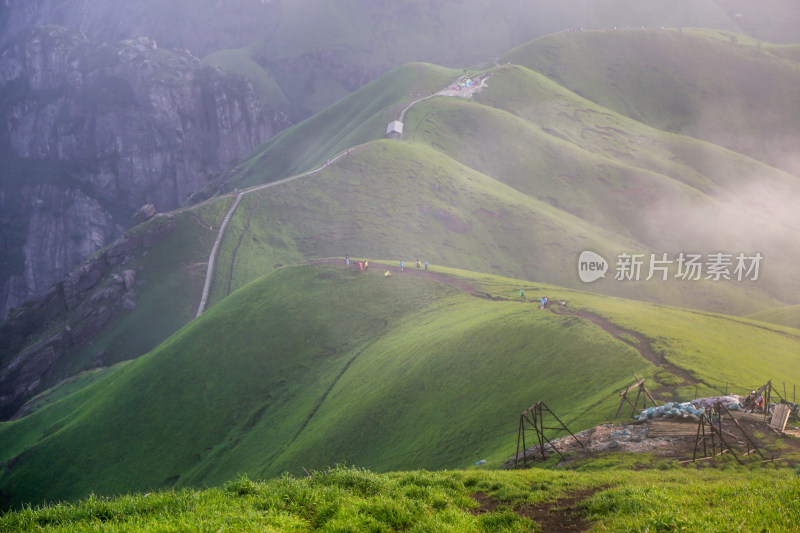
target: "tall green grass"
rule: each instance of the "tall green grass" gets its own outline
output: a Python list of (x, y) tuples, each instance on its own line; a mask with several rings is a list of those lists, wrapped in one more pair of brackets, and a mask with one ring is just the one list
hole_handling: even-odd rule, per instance
[[(794, 532), (800, 523), (800, 513), (795, 503), (800, 486), (797, 476), (789, 469), (663, 470), (636, 472), (624, 469), (605, 469), (586, 472), (571, 472), (539, 470), (504, 472), (476, 471), (417, 471), (377, 474), (362, 469), (341, 467), (312, 472), (311, 477), (284, 476), (266, 481), (254, 481), (243, 475), (218, 488), (197, 491), (185, 489), (105, 498), (93, 496), (72, 504), (58, 504), (20, 510), (0, 516), (0, 531), (83, 531), (101, 528), (105, 531), (219, 530), (252, 531), (393, 531), (518, 532), (541, 530), (541, 525), (527, 517), (537, 505), (555, 515), (565, 504), (555, 503), (556, 499), (581, 494), (571, 510), (559, 512), (581, 514), (598, 530), (632, 531), (730, 531), (741, 529), (781, 532)], [(493, 510), (481, 509), (471, 496), (480, 493), (496, 504)]]

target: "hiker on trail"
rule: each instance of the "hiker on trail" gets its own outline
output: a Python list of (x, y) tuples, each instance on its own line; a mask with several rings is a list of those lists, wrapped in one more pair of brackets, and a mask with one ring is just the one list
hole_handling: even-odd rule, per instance
[(426, 271), (428, 271), (428, 264), (427, 260), (424, 264), (425, 270)]
[(367, 270), (369, 265), (369, 261), (367, 259), (364, 263), (364, 270)]
[(384, 274), (385, 278), (389, 278), (393, 275), (392, 274), (388, 269)]
[(404, 262), (402, 261), (400, 261), (400, 264), (401, 272), (405, 271), (404, 270)]
[(524, 288), (522, 288), (521, 290), (520, 288), (519, 294), (520, 298), (524, 300), (525, 299), (525, 295)]
[(418, 258), (416, 262), (416, 267), (419, 268), (421, 268), (421, 262)]
[(363, 261), (362, 263), (360, 260), (359, 265), (360, 271), (363, 271), (364, 269)]
[(349, 254), (348, 256), (347, 254), (345, 259), (346, 263), (346, 266), (349, 266), (350, 264)]

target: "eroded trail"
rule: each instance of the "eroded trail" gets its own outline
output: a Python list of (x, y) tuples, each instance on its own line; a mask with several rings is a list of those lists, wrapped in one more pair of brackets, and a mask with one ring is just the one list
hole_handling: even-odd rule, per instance
[(636, 349), (643, 358), (655, 365), (684, 380), (680, 385), (669, 385), (662, 383), (655, 377), (655, 381), (660, 384), (659, 394), (672, 394), (676, 388), (701, 384), (689, 372), (667, 361), (662, 355), (655, 352), (646, 336), (636, 331), (623, 328), (615, 324), (605, 317), (588, 311), (577, 309), (571, 309), (556, 303), (550, 303), (547, 307), (553, 314), (576, 316), (590, 321), (601, 328), (616, 339)]
[[(660, 395), (672, 395), (677, 388), (702, 384), (686, 370), (669, 362), (659, 353), (654, 350), (648, 338), (640, 332), (621, 327), (602, 315), (581, 309), (571, 308), (561, 304), (557, 301), (550, 301), (545, 308), (554, 314), (579, 317), (591, 322), (619, 341), (635, 349), (646, 360), (658, 367), (683, 380), (681, 384), (669, 384), (661, 383), (657, 376), (652, 379), (661, 386), (657, 389)], [(403, 272), (399, 273), (399, 264), (376, 263), (370, 263), (382, 272), (387, 268), (397, 275), (424, 276), (428, 278), (450, 284), (475, 297), (497, 301), (519, 302), (519, 299), (498, 297), (481, 291), (471, 284), (462, 279), (433, 271), (426, 271), (413, 266), (404, 268)], [(341, 259), (310, 260), (307, 264), (317, 264), (344, 265)], [(535, 304), (536, 300), (520, 302), (525, 305)], [(354, 262), (348, 267), (358, 269), (358, 263)]]

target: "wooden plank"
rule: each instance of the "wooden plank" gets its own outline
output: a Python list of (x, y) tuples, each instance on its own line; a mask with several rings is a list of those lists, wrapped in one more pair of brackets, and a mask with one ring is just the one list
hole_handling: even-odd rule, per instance
[(641, 386), (644, 382), (646, 380), (642, 379), (639, 379), (638, 382), (630, 386), (625, 390), (619, 393), (621, 395), (619, 396), (624, 396), (628, 394), (630, 392)]
[(791, 410), (789, 406), (785, 404), (778, 404), (775, 408), (770, 426), (778, 431), (782, 431), (784, 430), (790, 414)]
[[(751, 422), (762, 423), (768, 423), (765, 420), (765, 415), (762, 413), (749, 413), (738, 411), (729, 411), (730, 415), (737, 420), (746, 420)], [(770, 418), (767, 416), (767, 420)]]
[(696, 421), (684, 420), (676, 420), (654, 420), (650, 421), (647, 436), (648, 438), (667, 437), (677, 437), (682, 436), (695, 437), (697, 432), (697, 425)]

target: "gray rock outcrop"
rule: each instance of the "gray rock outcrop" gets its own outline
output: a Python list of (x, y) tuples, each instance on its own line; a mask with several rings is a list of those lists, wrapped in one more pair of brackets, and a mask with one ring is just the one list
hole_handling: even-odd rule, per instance
[[(136, 309), (137, 270), (126, 266), (136, 254), (145, 251), (173, 230), (176, 224), (170, 216), (163, 216), (153, 220), (147, 230), (125, 235), (82, 264), (49, 290), (40, 300), (18, 309), (0, 327), (0, 420), (8, 419), (30, 398), (66, 377), (65, 370), (59, 366), (72, 348), (91, 342), (117, 313)], [(47, 329), (56, 330), (43, 340), (33, 342), (39, 332)], [(103, 353), (93, 359), (93, 366), (103, 363)]]
[(0, 159), (5, 167), (0, 182), (0, 317), (29, 299), (42, 294), (81, 261), (112, 241), (133, 223), (132, 215), (142, 206), (149, 204), (158, 212), (178, 206), (262, 142), (289, 124), (284, 114), (263, 107), (249, 81), (206, 66), (189, 53), (161, 50), (153, 40), (144, 37), (111, 45), (93, 43), (81, 33), (56, 26), (29, 28), (7, 42), (0, 52)]

